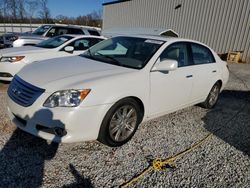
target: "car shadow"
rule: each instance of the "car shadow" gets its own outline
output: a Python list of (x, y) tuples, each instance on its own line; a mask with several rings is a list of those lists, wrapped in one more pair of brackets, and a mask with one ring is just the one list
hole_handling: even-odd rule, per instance
[(248, 91), (224, 90), (221, 94), (217, 104), (214, 109), (210, 110), (202, 119), (204, 121), (205, 127), (208, 131), (212, 133), (224, 141), (237, 149), (241, 151), (246, 155), (250, 156), (250, 92)]
[[(45, 161), (53, 159), (55, 157), (59, 144), (54, 142), (49, 143), (45, 140), (31, 135), (17, 128), (13, 133), (0, 152), (0, 187), (41, 187), (43, 182), (44, 168)], [(34, 116), (30, 118), (28, 117), (24, 118), (27, 120), (31, 120), (39, 118), (44, 118), (42, 117), (45, 113), (49, 118), (53, 119), (53, 115), (51, 111), (47, 110), (40, 110), (34, 114)], [(55, 123), (63, 125), (63, 123), (59, 120), (53, 120)]]

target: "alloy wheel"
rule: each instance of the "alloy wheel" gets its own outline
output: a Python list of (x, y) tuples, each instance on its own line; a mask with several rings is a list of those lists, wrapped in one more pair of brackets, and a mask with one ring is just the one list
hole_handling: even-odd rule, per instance
[(113, 140), (117, 142), (121, 142), (125, 140), (131, 136), (136, 128), (138, 116), (135, 108), (131, 105), (124, 105), (117, 109), (113, 115), (110, 121), (109, 128), (109, 132), (110, 136)]

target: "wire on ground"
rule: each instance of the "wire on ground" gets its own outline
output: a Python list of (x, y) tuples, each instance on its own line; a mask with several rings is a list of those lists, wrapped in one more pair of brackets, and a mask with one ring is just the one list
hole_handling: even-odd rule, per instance
[[(162, 160), (163, 159), (157, 158), (153, 160), (152, 161), (147, 168), (145, 168), (142, 172), (135, 176), (127, 182), (126, 182), (118, 187), (122, 188), (125, 188), (130, 186), (141, 178), (147, 173), (153, 170), (158, 171), (163, 170), (167, 168), (176, 168), (176, 166), (175, 161), (185, 155), (191, 152), (200, 146), (211, 137), (214, 135), (212, 134), (219, 132), (223, 127), (223, 126), (219, 128), (212, 133), (210, 133), (202, 139), (188, 148), (172, 156)], [(245, 104), (230, 118), (224, 124), (226, 125), (239, 115), (250, 102), (250, 99), (247, 99)], [(230, 70), (229, 70), (236, 78), (242, 82), (248, 91), (249, 93), (250, 91), (250, 90), (248, 87), (248, 86), (245, 81), (238, 76)]]

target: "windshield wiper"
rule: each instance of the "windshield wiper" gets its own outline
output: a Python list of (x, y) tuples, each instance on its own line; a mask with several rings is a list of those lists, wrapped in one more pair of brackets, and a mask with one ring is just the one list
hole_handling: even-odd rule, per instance
[(95, 53), (101, 56), (111, 60), (117, 64), (121, 66), (123, 65), (116, 59), (110, 56), (102, 54), (98, 52)]

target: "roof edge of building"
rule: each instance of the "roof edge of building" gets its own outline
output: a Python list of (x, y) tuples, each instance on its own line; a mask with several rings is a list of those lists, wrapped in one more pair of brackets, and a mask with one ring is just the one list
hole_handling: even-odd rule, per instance
[(121, 0), (123, 1), (119, 0), (121, 1), (116, 0), (118, 1), (107, 2), (102, 4), (103, 6), (115, 4), (121, 3), (129, 1), (133, 1), (131, 0)]

